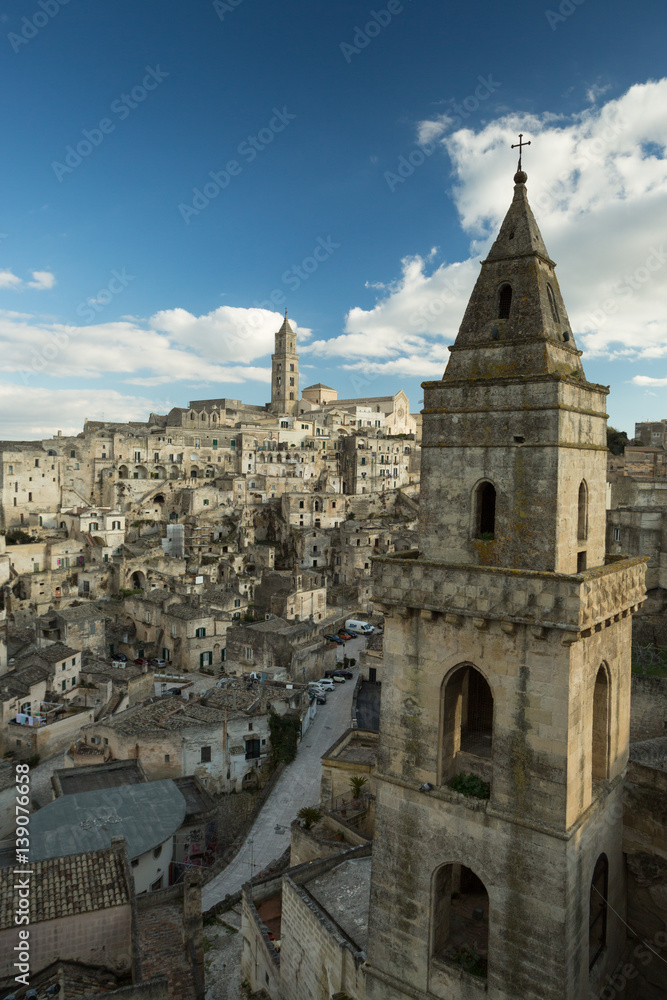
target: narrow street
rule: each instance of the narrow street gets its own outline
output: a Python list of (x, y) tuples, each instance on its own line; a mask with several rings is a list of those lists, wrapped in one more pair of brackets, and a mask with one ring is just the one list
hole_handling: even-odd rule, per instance
[[(328, 695), (327, 704), (318, 707), (317, 715), (299, 747), (296, 758), (284, 771), (259, 814), (243, 847), (224, 870), (202, 889), (202, 910), (207, 910), (227, 895), (236, 893), (246, 881), (281, 855), (290, 844), (290, 825), (302, 806), (316, 805), (319, 801), (321, 774), (321, 756), (328, 748), (350, 725), (352, 697), (358, 673), (355, 667), (355, 678), (339, 685)], [(357, 649), (352, 655), (359, 657)]]

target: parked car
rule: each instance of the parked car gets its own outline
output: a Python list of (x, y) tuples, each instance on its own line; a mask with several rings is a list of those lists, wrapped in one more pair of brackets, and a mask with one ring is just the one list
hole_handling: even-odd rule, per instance
[(134, 664), (136, 665), (143, 666), (148, 666), (150, 663), (149, 659), (144, 657), (139, 657), (134, 660)]
[(343, 641), (354, 638), (354, 636), (350, 633), (349, 633), (344, 630), (340, 630), (337, 635), (344, 640)]
[(181, 689), (177, 687), (172, 687), (167, 689), (166, 693), (170, 695), (181, 695)]
[(161, 668), (163, 668), (167, 665), (165, 660), (161, 658), (154, 658), (150, 661), (151, 665)]
[(325, 691), (330, 691), (334, 689), (334, 682), (329, 678), (320, 678), (317, 682), (320, 687)]
[(344, 679), (352, 679), (354, 676), (353, 671), (346, 669), (341, 668), (331, 672), (331, 676), (334, 680), (337, 677), (341, 677)]
[(327, 699), (325, 693), (320, 693), (316, 695), (316, 704), (321, 705), (326, 704)]
[(325, 634), (323, 637), (328, 640), (334, 642), (338, 644), (344, 644), (345, 640), (341, 637), (337, 635), (333, 634)]
[(346, 678), (339, 674), (334, 673), (331, 678), (332, 679), (334, 683), (345, 683), (346, 679)]
[(127, 657), (125, 654), (119, 653), (113, 653), (110, 659), (122, 662), (127, 662)]

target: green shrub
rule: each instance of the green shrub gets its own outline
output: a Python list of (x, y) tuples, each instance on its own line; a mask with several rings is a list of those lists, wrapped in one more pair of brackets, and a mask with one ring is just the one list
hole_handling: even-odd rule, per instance
[(270, 730), (273, 756), (275, 763), (289, 763), (295, 759), (298, 745), (301, 737), (301, 721), (299, 717), (291, 715), (280, 716), (272, 710), (269, 714), (269, 726)]
[(35, 753), (28, 757), (26, 761), (27, 765), (31, 768), (35, 767), (40, 763), (41, 758), (39, 753)]
[(466, 971), (472, 975), (480, 977), (487, 977), (487, 962), (478, 952), (474, 946), (460, 945), (456, 950), (453, 956), (453, 961), (461, 966)]
[(481, 799), (489, 799), (490, 795), (490, 785), (477, 776), (471, 773), (462, 773), (451, 779), (449, 783), (449, 787), (458, 792), (466, 796)]

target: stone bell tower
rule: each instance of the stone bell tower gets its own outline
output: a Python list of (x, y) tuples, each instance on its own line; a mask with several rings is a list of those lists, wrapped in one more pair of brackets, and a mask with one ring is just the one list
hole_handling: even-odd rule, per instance
[(424, 383), (420, 552), (375, 559), (375, 595), (387, 618), (366, 989), (369, 1000), (440, 997), (449, 1000), (585, 1000), (598, 994), (620, 958), (625, 937), (622, 835), (622, 790), (629, 740), (631, 614), (645, 598), (643, 558), (605, 557), (606, 387), (587, 382), (550, 258), (528, 203), (525, 174), (519, 165), (511, 205), (476, 283), (442, 381)]
[(297, 353), (297, 338), (287, 318), (287, 311), (285, 311), (285, 319), (280, 329), (275, 335), (275, 352), (272, 356), (272, 381), (270, 411), (278, 415), (295, 415), (298, 411), (299, 383), (299, 357)]

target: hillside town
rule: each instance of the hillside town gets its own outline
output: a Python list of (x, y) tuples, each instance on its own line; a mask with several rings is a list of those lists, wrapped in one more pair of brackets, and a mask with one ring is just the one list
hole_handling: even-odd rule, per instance
[[(275, 335), (270, 400), (264, 407), (226, 398), (195, 400), (138, 424), (87, 420), (79, 435), (0, 444), (0, 997), (94, 1000), (404, 1000), (408, 998), (587, 1000), (623, 979), (613, 996), (636, 1000), (665, 997), (667, 842), (664, 808), (667, 774), (667, 420), (636, 423), (634, 442), (608, 450), (604, 387), (587, 382), (550, 258), (527, 200), (525, 172), (517, 171), (512, 203), (481, 271), (442, 380), (424, 383), (424, 409), (412, 414), (407, 394), (343, 399), (327, 384), (300, 387), (297, 337), (286, 314)], [(15, 871), (29, 861), (31, 935), (16, 946)], [(17, 787), (30, 822), (16, 820)]]

